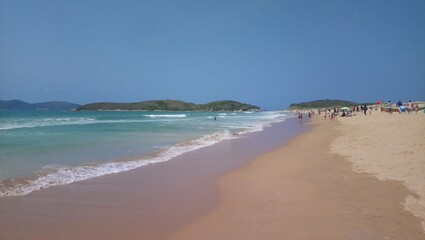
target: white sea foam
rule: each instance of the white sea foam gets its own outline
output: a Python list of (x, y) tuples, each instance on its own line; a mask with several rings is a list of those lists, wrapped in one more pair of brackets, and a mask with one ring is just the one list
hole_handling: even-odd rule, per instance
[[(159, 153), (154, 157), (146, 157), (141, 159), (129, 161), (109, 162), (96, 165), (74, 166), (76, 167), (54, 165), (46, 166), (46, 173), (35, 179), (29, 180), (18, 180), (20, 181), (6, 180), (0, 181), (0, 197), (25, 195), (29, 193), (43, 189), (52, 186), (63, 185), (105, 175), (126, 171), (141, 167), (154, 163), (164, 162), (182, 154), (188, 152), (215, 144), (224, 140), (237, 138), (242, 135), (263, 130), (267, 126), (274, 122), (284, 121), (288, 116), (277, 113), (271, 113), (263, 116), (259, 116), (260, 121), (247, 121), (242, 124), (232, 125), (227, 125), (227, 129), (193, 140), (177, 144), (169, 147)], [(58, 121), (62, 123), (68, 121), (76, 123), (77, 119), (62, 120), (54, 119), (45, 119), (45, 122), (53, 122)], [(173, 114), (164, 116), (170, 116), (183, 118), (187, 114)], [(90, 121), (95, 122), (100, 120), (90, 119), (79, 119), (82, 121)], [(110, 120), (109, 121), (117, 122), (120, 120)], [(124, 120), (127, 122), (133, 120)], [(231, 132), (229, 129), (233, 129)]]
[(149, 114), (147, 115), (142, 115), (150, 118), (187, 118), (187, 115), (185, 114)]
[(48, 127), (55, 126), (78, 125), (96, 124), (117, 123), (139, 123), (148, 121), (146, 120), (98, 120), (94, 118), (85, 118), (49, 118), (32, 120), (28, 121), (24, 121), (6, 122), (0, 123), (0, 130), (7, 130), (23, 128)]
[(5, 130), (21, 128), (29, 128), (40, 127), (53, 126), (68, 125), (72, 125), (91, 124), (96, 122), (96, 119), (92, 118), (88, 118), (83, 117), (79, 118), (52, 118), (34, 119), (30, 120), (12, 121), (8, 121), (0, 123), (0, 130)]
[(160, 153), (156, 157), (132, 161), (118, 162), (112, 162), (96, 165), (91, 165), (71, 167), (54, 165), (46, 166), (46, 167), (51, 173), (41, 176), (34, 180), (25, 181), (17, 183), (12, 183), (8, 179), (7, 183), (4, 181), (0, 183), (0, 197), (11, 196), (20, 196), (52, 186), (63, 185), (105, 175), (131, 170), (140, 167), (150, 164), (164, 162), (169, 160), (184, 153), (212, 145), (221, 141), (228, 139), (236, 138), (237, 136), (228, 130), (224, 130), (219, 132), (173, 146), (168, 148)]

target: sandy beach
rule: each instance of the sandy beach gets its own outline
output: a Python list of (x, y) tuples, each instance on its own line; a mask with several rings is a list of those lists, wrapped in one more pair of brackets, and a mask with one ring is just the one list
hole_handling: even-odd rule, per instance
[(219, 185), (222, 197), (218, 208), (177, 233), (169, 239), (424, 239), (425, 235), (421, 225), (422, 208), (421, 204), (424, 185), (424, 169), (423, 146), (424, 115), (397, 115), (389, 116), (376, 112), (371, 116), (358, 115), (350, 118), (324, 121), (320, 116), (313, 121), (313, 130), (296, 138), (286, 146), (254, 160), (248, 167), (232, 173), (221, 179)]
[[(114, 175), (106, 176), (78, 183), (51, 188), (24, 196), (0, 199), (0, 239), (225, 239), (425, 239), (424, 229), (421, 224), (423, 211), (423, 163), (424, 115), (386, 115), (382, 113), (374, 112), (367, 116), (359, 115), (349, 118), (334, 120), (325, 120), (320, 116), (315, 116), (310, 123), (297, 124), (296, 120), (272, 127), (244, 138), (224, 142), (180, 156), (169, 162)], [(290, 127), (292, 134), (283, 134)]]
[(425, 0), (317, 1), (246, 1), (242, 0), (222, 1), (104, 1), (0, 0), (0, 240), (425, 240)]
[(338, 118), (341, 125), (337, 129), (343, 134), (334, 140), (331, 147), (331, 151), (347, 157), (353, 165), (353, 169), (357, 172), (362, 172), (369, 173), (381, 180), (394, 180), (402, 182), (405, 187), (412, 191), (406, 198), (403, 204), (407, 210), (411, 212), (416, 216), (422, 219), (422, 226), (425, 231), (425, 138), (425, 117), (423, 113), (401, 114), (396, 113), (390, 115), (385, 112), (378, 112), (365, 116), (359, 113), (357, 117), (347, 118)]

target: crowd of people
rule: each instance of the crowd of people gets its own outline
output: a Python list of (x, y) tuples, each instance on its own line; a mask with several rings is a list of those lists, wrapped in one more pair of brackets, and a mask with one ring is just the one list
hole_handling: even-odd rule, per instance
[(333, 120), (340, 116), (341, 117), (350, 117), (354, 115), (358, 112), (363, 112), (364, 114), (365, 115), (370, 114), (368, 115), (372, 114), (372, 106), (362, 105), (360, 106), (355, 106), (351, 108), (345, 107), (341, 108), (337, 108), (329, 109), (331, 108), (326, 109), (318, 110), (320, 116), (323, 113), (324, 118)]
[[(379, 110), (377, 105), (372, 106), (368, 106), (365, 104), (357, 106), (337, 108), (333, 108), (313, 110), (308, 111), (307, 115), (309, 119), (310, 118), (317, 113), (319, 116), (323, 115), (324, 119), (334, 120), (338, 117), (349, 117), (354, 116), (358, 113), (362, 113), (366, 116), (371, 115), (373, 110)], [(413, 103), (410, 99), (407, 104), (403, 104), (400, 100), (395, 105), (395, 109), (390, 99), (386, 105), (386, 108), (381, 107), (381, 112), (384, 109), (391, 114), (395, 111), (397, 111), (401, 114), (402, 113), (406, 113), (410, 114), (414, 111), (417, 113), (419, 109), (419, 105), (417, 103)], [(301, 124), (303, 121), (303, 112), (297, 111), (298, 120)]]

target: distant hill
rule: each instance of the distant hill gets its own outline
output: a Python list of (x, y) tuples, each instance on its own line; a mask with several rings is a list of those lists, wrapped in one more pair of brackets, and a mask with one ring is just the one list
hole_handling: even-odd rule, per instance
[(6, 101), (0, 100), (0, 110), (35, 110), (36, 108), (34, 105), (20, 100), (14, 100)]
[(132, 103), (120, 103), (104, 102), (87, 104), (79, 107), (78, 110), (81, 111), (94, 111), (117, 110), (141, 110), (154, 111), (158, 110), (165, 111), (246, 111), (250, 110), (255, 111), (260, 110), (260, 108), (256, 106), (242, 103), (234, 101), (217, 101), (205, 104), (198, 104), (186, 102), (175, 100), (150, 100), (152, 101), (147, 101)]
[(6, 101), (0, 100), (0, 110), (69, 110), (78, 108), (80, 105), (72, 103), (64, 102), (48, 102), (31, 104), (20, 100), (14, 100)]
[(324, 100), (319, 100), (306, 102), (298, 103), (294, 103), (290, 104), (289, 109), (293, 110), (298, 109), (303, 109), (322, 108), (328, 108), (341, 107), (345, 107), (358, 106), (359, 104), (354, 102), (342, 100), (332, 100), (326, 99)]
[(50, 102), (38, 103), (33, 104), (36, 108), (38, 110), (66, 110), (77, 109), (77, 108), (82, 105), (66, 102), (52, 101), (54, 102)]
[(200, 110), (207, 111), (245, 111), (256, 110), (260, 110), (260, 108), (256, 106), (248, 104), (240, 103), (241, 102), (232, 101), (226, 100), (228, 101), (216, 101), (201, 105), (199, 105)]
[(261, 109), (258, 106), (242, 103), (235, 101), (216, 101), (205, 104), (198, 104), (175, 100), (154, 100), (131, 103), (122, 103), (106, 102), (92, 103), (84, 105), (80, 105), (72, 103), (56, 101), (31, 104), (20, 100), (12, 100), (8, 101), (0, 100), (0, 110), (66, 110), (92, 111), (123, 110), (134, 110), (157, 111), (257, 111)]
[(157, 110), (180, 111), (189, 111), (194, 109), (197, 105), (193, 103), (189, 103), (181, 101), (173, 100), (153, 100), (149, 101), (140, 102), (132, 103), (120, 103), (106, 102), (92, 103), (84, 105), (79, 107), (78, 110), (83, 111), (109, 110), (152, 110), (150, 111)]

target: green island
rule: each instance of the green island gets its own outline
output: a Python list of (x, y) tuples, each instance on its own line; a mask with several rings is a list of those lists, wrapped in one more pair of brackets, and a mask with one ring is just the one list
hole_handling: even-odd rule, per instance
[(344, 107), (350, 107), (362, 105), (367, 104), (365, 105), (369, 105), (372, 103), (357, 103), (350, 101), (340, 100), (336, 100), (322, 99), (324, 100), (308, 101), (309, 102), (294, 103), (290, 104), (289, 109), (292, 110), (297, 110), (317, 108), (325, 108)]
[(226, 100), (220, 101), (216, 101), (205, 104), (198, 104), (192, 103), (176, 100), (149, 100), (151, 101), (146, 101), (131, 103), (120, 103), (106, 102), (92, 103), (81, 106), (77, 108), (77, 111), (109, 111), (113, 110), (142, 111), (261, 111), (260, 107), (235, 101)]

